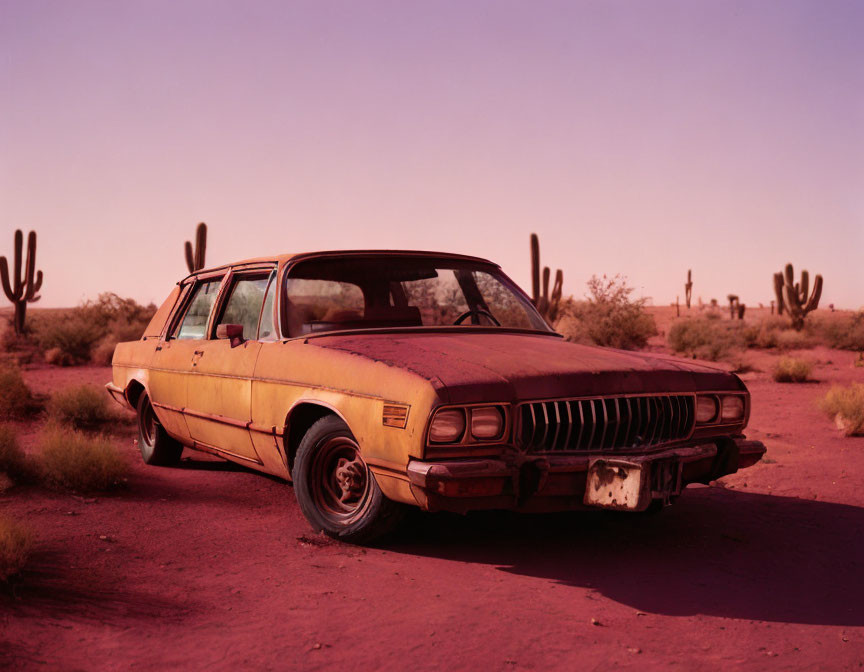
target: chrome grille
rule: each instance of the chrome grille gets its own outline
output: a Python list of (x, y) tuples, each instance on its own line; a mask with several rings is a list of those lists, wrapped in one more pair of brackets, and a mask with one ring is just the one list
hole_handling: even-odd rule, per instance
[(634, 447), (648, 447), (683, 439), (689, 436), (694, 423), (694, 397), (690, 395), (647, 395), (554, 400), (521, 404), (519, 412), (520, 425), (518, 434), (521, 448), (529, 452), (592, 451), (613, 450)]

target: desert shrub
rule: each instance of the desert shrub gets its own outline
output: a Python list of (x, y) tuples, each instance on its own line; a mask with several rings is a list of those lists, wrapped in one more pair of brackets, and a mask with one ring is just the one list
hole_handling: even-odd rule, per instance
[(830, 347), (837, 349), (864, 351), (864, 310), (848, 315), (825, 315), (809, 320), (806, 324), (806, 330), (808, 334), (821, 340)]
[(777, 382), (793, 383), (806, 382), (809, 378), (812, 368), (812, 363), (805, 359), (789, 357), (781, 357), (775, 365), (772, 371), (772, 377)]
[(1, 362), (0, 367), (0, 420), (20, 419), (32, 413), (38, 409), (38, 404), (32, 393), (27, 386), (17, 365), (11, 362)]
[(712, 361), (718, 361), (729, 357), (746, 346), (741, 327), (723, 321), (703, 318), (687, 318), (675, 322), (670, 329), (667, 338), (670, 347), (677, 353)]
[(609, 278), (605, 275), (600, 278), (593, 276), (588, 282), (589, 292), (584, 302), (566, 301), (559, 324), (563, 323), (574, 340), (586, 340), (597, 345), (627, 349), (637, 349), (645, 346), (649, 338), (657, 334), (657, 328), (653, 317), (645, 311), (645, 299), (631, 299), (633, 288), (626, 285), (626, 279), (619, 275)]
[(92, 429), (117, 418), (107, 406), (107, 395), (102, 389), (89, 385), (81, 385), (65, 388), (54, 393), (48, 402), (46, 408), (47, 414), (50, 419), (59, 423), (67, 424), (78, 429)]
[(42, 436), (40, 457), (42, 473), (47, 483), (79, 491), (100, 491), (107, 490), (120, 483), (128, 469), (128, 465), (107, 436), (101, 435), (94, 436), (61, 426), (53, 425), (46, 428)]
[(795, 349), (806, 349), (814, 347), (817, 341), (813, 336), (792, 329), (789, 320), (782, 317), (767, 317), (756, 323), (752, 323), (742, 327), (741, 333), (747, 347), (753, 348), (790, 350)]
[(819, 403), (821, 409), (836, 421), (837, 425), (842, 429), (847, 436), (864, 434), (864, 383), (853, 383), (848, 387), (834, 385)]
[(124, 299), (112, 293), (102, 293), (96, 301), (86, 302), (62, 314), (44, 313), (34, 317), (32, 327), (33, 337), (44, 351), (47, 362), (58, 365), (76, 365), (93, 360), (99, 363), (110, 363), (110, 354), (118, 342), (139, 339), (156, 310), (154, 305), (142, 306), (132, 299)]
[(36, 468), (28, 458), (20, 446), (17, 434), (12, 426), (0, 424), (0, 473), (4, 474), (14, 483), (25, 483), (35, 481), (37, 475)]
[(57, 312), (35, 314), (31, 320), (33, 338), (43, 350), (46, 362), (56, 365), (65, 366), (77, 365), (89, 361), (92, 347), (103, 335), (100, 325), (91, 320), (87, 314), (76, 308), (63, 313)]
[(566, 312), (555, 323), (555, 330), (565, 338), (569, 342), (585, 344), (590, 344), (592, 341), (583, 322), (574, 315), (572, 309), (572, 304), (567, 304)]
[(34, 536), (29, 529), (3, 515), (0, 519), (0, 582), (4, 582), (17, 573), (24, 567), (32, 551), (35, 540)]

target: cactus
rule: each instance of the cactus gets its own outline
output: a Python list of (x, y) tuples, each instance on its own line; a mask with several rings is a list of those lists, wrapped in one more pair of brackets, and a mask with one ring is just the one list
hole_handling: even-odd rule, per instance
[(691, 306), (692, 286), (692, 278), (691, 271), (692, 270), (688, 269), (687, 276), (687, 281), (685, 284), (685, 298), (686, 308), (689, 310)]
[(190, 273), (194, 273), (204, 268), (206, 253), (207, 227), (203, 222), (198, 224), (196, 231), (196, 238), (194, 251), (191, 243), (186, 240), (185, 249), (186, 262)]
[(804, 317), (817, 308), (821, 297), (823, 282), (823, 276), (816, 274), (812, 291), (808, 298), (809, 284), (809, 274), (807, 270), (802, 270), (800, 283), (794, 283), (794, 270), (791, 263), (786, 265), (784, 274), (775, 274), (775, 291), (777, 286), (777, 275), (781, 276), (783, 292), (782, 297), (778, 293), (778, 315), (780, 308), (780, 300), (785, 298), (785, 308), (790, 316), (793, 328), (801, 330), (804, 324)]
[(532, 284), (532, 300), (539, 313), (550, 322), (554, 322), (558, 315), (563, 288), (563, 270), (557, 269), (551, 295), (549, 291), (549, 285), (551, 272), (548, 266), (542, 269), (542, 291), (541, 287), (541, 280), (539, 241), (538, 235), (532, 233), (530, 240)]
[(774, 273), (774, 288), (776, 297), (777, 309), (777, 315), (783, 315), (785, 306), (783, 296), (784, 280), (783, 273)]
[(728, 294), (727, 298), (729, 302), (730, 315), (730, 319), (735, 319), (737, 308), (739, 301), (739, 296), (732, 294)]
[(35, 232), (31, 231), (28, 236), (26, 261), (22, 270), (23, 232), (17, 229), (14, 235), (15, 254), (14, 261), (14, 276), (10, 278), (8, 263), (6, 257), (0, 257), (0, 279), (5, 295), (15, 307), (13, 325), (16, 334), (22, 335), (24, 331), (27, 303), (38, 301), (41, 297), (37, 294), (42, 286), (43, 278), (42, 270), (35, 272), (35, 262), (37, 241)]

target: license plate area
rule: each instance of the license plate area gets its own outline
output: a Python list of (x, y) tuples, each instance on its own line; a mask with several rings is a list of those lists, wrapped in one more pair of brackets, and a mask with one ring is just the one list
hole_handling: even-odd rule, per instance
[(650, 460), (635, 460), (598, 458), (591, 461), (588, 468), (584, 501), (586, 505), (618, 510), (641, 511), (647, 508), (653, 499), (661, 500), (665, 504), (669, 504), (671, 498), (680, 494), (682, 489), (682, 462), (678, 459), (673, 458)]
[(620, 459), (601, 459), (592, 460), (588, 468), (584, 501), (586, 505), (610, 509), (637, 511), (645, 510), (650, 503), (652, 491), (650, 481), (650, 464)]

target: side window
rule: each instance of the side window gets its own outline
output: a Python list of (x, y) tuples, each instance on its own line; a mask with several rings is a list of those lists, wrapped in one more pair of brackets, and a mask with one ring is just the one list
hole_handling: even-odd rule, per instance
[(217, 324), (237, 324), (242, 325), (244, 338), (251, 340), (257, 339), (259, 317), (267, 288), (269, 283), (269, 276), (241, 277), (234, 282), (229, 299)]
[(179, 339), (204, 339), (206, 335), (206, 330), (208, 319), (219, 290), (222, 278), (215, 278), (199, 283), (195, 289), (186, 313), (181, 322), (175, 329), (173, 337)]

